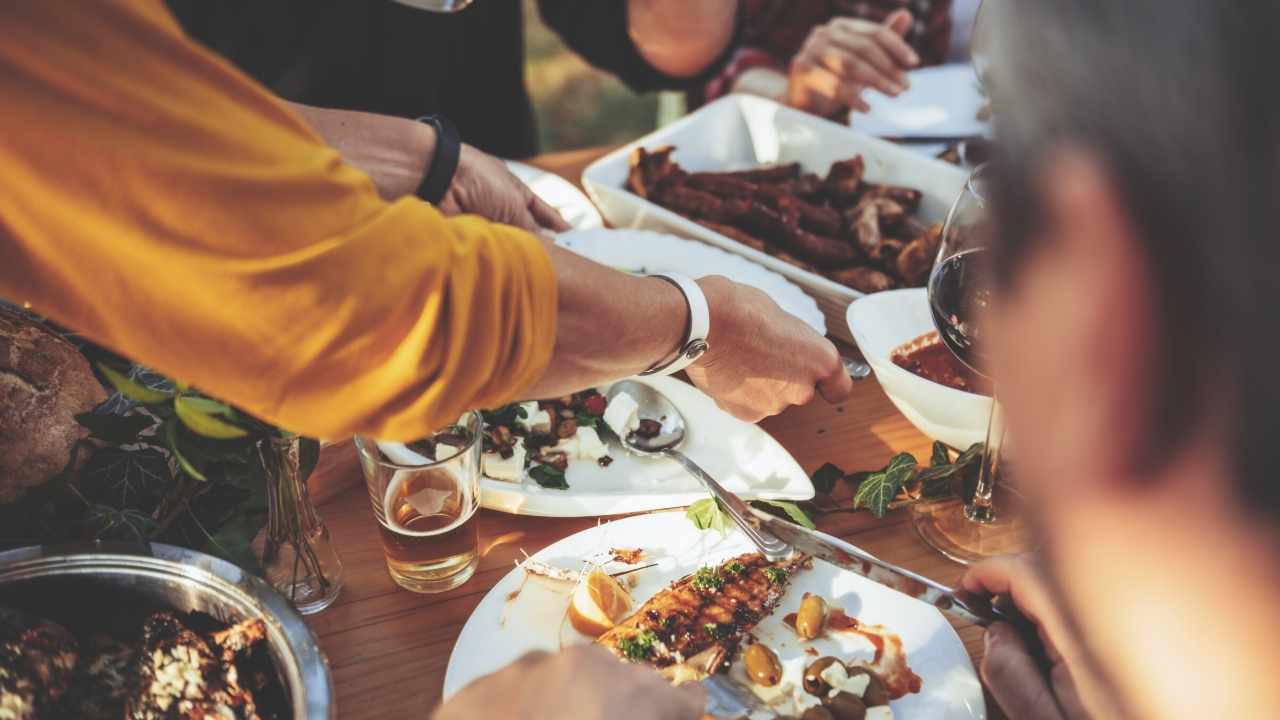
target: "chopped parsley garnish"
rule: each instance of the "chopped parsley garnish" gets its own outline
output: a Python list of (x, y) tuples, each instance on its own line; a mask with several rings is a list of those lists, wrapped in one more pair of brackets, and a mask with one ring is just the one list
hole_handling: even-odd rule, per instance
[(617, 649), (629, 660), (636, 661), (648, 659), (652, 654), (655, 644), (658, 640), (657, 634), (650, 630), (643, 630), (637, 634), (619, 639)]
[(769, 581), (774, 584), (780, 584), (785, 581), (787, 576), (784, 571), (776, 567), (768, 567), (763, 571)]
[(691, 584), (695, 589), (706, 592), (712, 592), (720, 590), (724, 584), (725, 580), (719, 574), (715, 568), (709, 567), (703, 567), (696, 571), (692, 579)]
[(747, 570), (746, 566), (735, 560), (725, 565), (725, 571), (734, 575), (740, 575)]

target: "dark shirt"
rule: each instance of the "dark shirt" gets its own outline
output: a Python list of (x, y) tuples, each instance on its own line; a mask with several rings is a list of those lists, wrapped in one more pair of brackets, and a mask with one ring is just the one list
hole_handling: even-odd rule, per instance
[[(239, 68), (288, 100), (321, 107), (365, 111), (411, 118), (438, 112), (457, 124), (464, 141), (503, 157), (525, 157), (537, 153), (537, 135), (531, 101), (524, 83), (524, 22), (521, 0), (478, 0), (460, 13), (434, 13), (386, 0), (166, 0), (188, 34), (236, 64)], [(635, 90), (683, 89), (699, 82), (670, 79), (646, 64), (627, 35), (626, 0), (539, 0), (542, 16), (567, 44), (594, 65), (613, 73)]]

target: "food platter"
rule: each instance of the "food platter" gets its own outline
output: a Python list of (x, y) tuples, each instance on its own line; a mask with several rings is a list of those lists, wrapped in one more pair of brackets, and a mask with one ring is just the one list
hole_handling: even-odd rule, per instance
[(598, 211), (587, 196), (572, 184), (556, 174), (517, 161), (507, 160), (506, 165), (513, 174), (528, 186), (537, 196), (557, 210), (571, 227), (578, 229), (598, 228), (603, 226), (603, 221)]
[[(609, 444), (613, 462), (606, 468), (591, 462), (571, 462), (565, 474), (568, 490), (542, 488), (526, 475), (519, 483), (482, 477), (481, 506), (507, 513), (552, 517), (574, 517), (622, 514), (685, 506), (707, 496), (697, 481), (671, 459), (635, 457), (613, 443)], [(757, 426), (738, 420), (719, 409), (711, 398), (689, 384), (670, 378), (657, 377), (640, 380), (664, 394), (685, 417), (689, 431), (682, 449), (729, 489), (748, 499), (805, 500), (814, 497), (812, 481), (793, 457), (773, 438)], [(601, 386), (599, 391), (607, 393), (608, 386)]]
[(781, 308), (794, 315), (823, 335), (827, 332), (824, 317), (816, 302), (783, 276), (747, 259), (712, 246), (663, 233), (639, 230), (613, 230), (604, 228), (566, 232), (557, 237), (557, 244), (602, 264), (628, 272), (679, 272), (694, 276), (721, 275), (737, 282), (757, 288), (769, 295)]
[[(805, 592), (823, 596), (862, 623), (885, 625), (901, 638), (909, 666), (922, 679), (921, 690), (892, 702), (894, 717), (951, 720), (986, 718), (982, 689), (963, 644), (943, 616), (934, 608), (821, 562), (795, 576), (776, 611), (754, 629), (758, 641), (772, 647), (785, 667), (813, 659), (806, 646), (784, 623), (784, 613), (794, 612)], [(515, 568), (490, 590), (466, 623), (450, 657), (444, 683), (444, 698), (452, 696), (470, 681), (497, 670), (531, 650), (556, 650), (571, 644), (591, 642), (563, 622), (571, 586), (525, 579), (525, 571)], [(657, 562), (655, 567), (634, 573), (638, 584), (630, 592), (638, 604), (680, 577), (753, 549), (737, 530), (726, 534), (697, 530), (680, 511), (628, 518), (591, 528), (559, 541), (533, 556), (535, 560), (574, 572), (582, 567), (583, 560), (614, 548), (638, 548), (644, 551), (643, 563)], [(852, 660), (868, 660), (873, 653), (870, 643), (854, 635), (836, 634), (812, 642), (816, 652)], [(738, 661), (730, 671), (730, 678), (741, 672)]]

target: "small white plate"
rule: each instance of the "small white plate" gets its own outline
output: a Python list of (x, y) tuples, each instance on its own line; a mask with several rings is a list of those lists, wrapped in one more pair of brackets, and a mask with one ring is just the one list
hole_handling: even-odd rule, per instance
[(984, 441), (992, 403), (991, 398), (950, 388), (915, 375), (892, 362), (891, 355), (894, 349), (935, 329), (928, 305), (927, 289), (917, 288), (878, 293), (858, 299), (848, 308), (847, 319), (851, 333), (886, 394), (909, 421), (930, 438), (962, 450)]
[(975, 73), (970, 64), (951, 64), (908, 72), (910, 88), (897, 97), (889, 97), (876, 91), (868, 91), (864, 97), (870, 108), (868, 113), (851, 113), (851, 124), (854, 129), (880, 137), (909, 139), (915, 137), (957, 137), (989, 134), (990, 122), (978, 120), (978, 114), (987, 101), (980, 91)]
[(673, 272), (698, 277), (721, 275), (740, 283), (754, 287), (766, 293), (784, 310), (796, 316), (821, 334), (826, 335), (825, 319), (816, 302), (783, 276), (745, 258), (706, 244), (677, 237), (669, 234), (641, 230), (601, 229), (565, 232), (558, 236), (556, 243), (596, 262), (627, 272), (638, 273)]
[[(797, 574), (775, 613), (758, 625), (753, 635), (776, 651), (784, 665), (805, 665), (814, 659), (781, 619), (788, 613), (795, 612), (805, 592), (819, 594), (865, 624), (881, 624), (901, 637), (909, 666), (923, 681), (921, 692), (900, 698), (891, 704), (897, 719), (978, 720), (987, 717), (982, 689), (960, 638), (937, 609), (820, 561), (813, 568)], [(590, 641), (561, 625), (569, 595), (564, 587), (531, 580), (511, 599), (522, 583), (524, 572), (515, 568), (496, 584), (480, 603), (463, 628), (449, 660), (444, 683), (444, 698), (450, 697), (472, 680), (500, 669), (531, 650), (559, 650), (563, 645)], [(632, 591), (636, 606), (683, 575), (753, 549), (737, 529), (724, 536), (714, 531), (700, 532), (679, 511), (626, 518), (577, 533), (554, 544), (533, 556), (536, 560), (576, 572), (584, 560), (613, 548), (643, 548), (646, 562), (658, 562), (657, 567), (637, 573), (638, 586)], [(855, 636), (834, 634), (812, 644), (823, 655), (834, 655), (847, 660), (871, 660), (871, 644)], [(566, 698), (565, 717), (572, 716), (572, 698)]]
[[(612, 442), (609, 449), (613, 462), (605, 469), (588, 460), (570, 461), (566, 477), (569, 490), (544, 489), (526, 476), (518, 483), (482, 477), (482, 507), (514, 514), (555, 517), (615, 515), (686, 506), (708, 496), (699, 483), (672, 459), (636, 457)], [(688, 431), (682, 450), (730, 490), (748, 499), (809, 500), (816, 494), (809, 477), (791, 455), (765, 431), (754, 425), (736, 419), (718, 408), (710, 397), (688, 384), (668, 377), (638, 379), (665, 395), (685, 417)], [(598, 389), (607, 395), (608, 385)]]
[(603, 219), (595, 207), (585, 194), (572, 184), (560, 176), (520, 162), (507, 160), (506, 163), (510, 171), (523, 182), (541, 199), (559, 211), (567, 223), (576, 230), (603, 227)]

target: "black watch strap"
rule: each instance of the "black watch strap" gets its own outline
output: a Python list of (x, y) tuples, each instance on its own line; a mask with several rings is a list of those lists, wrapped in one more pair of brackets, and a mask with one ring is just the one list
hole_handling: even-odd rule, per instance
[(461, 147), (460, 136), (455, 126), (446, 118), (440, 115), (429, 115), (418, 118), (418, 121), (432, 126), (437, 132), (434, 157), (423, 178), (416, 192), (418, 197), (432, 204), (439, 204), (445, 196), (452, 182), (458, 166)]

